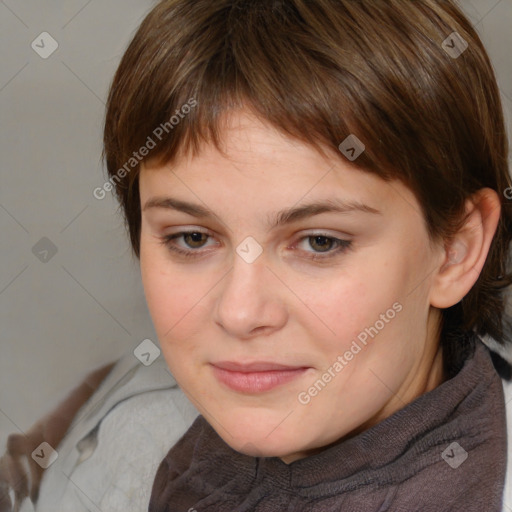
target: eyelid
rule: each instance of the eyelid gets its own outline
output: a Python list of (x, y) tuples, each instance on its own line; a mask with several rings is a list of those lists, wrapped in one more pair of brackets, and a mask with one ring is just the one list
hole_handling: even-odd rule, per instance
[(206, 235), (213, 239), (216, 235), (212, 231), (206, 228), (201, 228), (196, 226), (190, 225), (191, 226), (181, 226), (177, 227), (175, 231), (168, 232), (160, 236), (169, 238), (174, 236), (179, 237), (177, 236), (187, 234), (194, 233), (198, 233)]
[[(171, 233), (165, 234), (159, 237), (165, 244), (165, 240), (170, 243), (172, 240), (179, 239), (186, 235), (198, 233), (207, 236), (206, 244), (212, 239), (217, 238), (210, 231), (202, 228), (187, 228), (182, 228), (178, 231)], [(190, 249), (191, 252), (195, 252), (199, 253), (204, 248), (202, 247), (196, 250)]]
[(300, 241), (305, 238), (320, 236), (324, 237), (343, 241), (344, 240), (348, 241), (354, 236), (347, 233), (331, 232), (325, 229), (316, 229), (312, 229), (298, 232), (295, 236), (295, 239)]

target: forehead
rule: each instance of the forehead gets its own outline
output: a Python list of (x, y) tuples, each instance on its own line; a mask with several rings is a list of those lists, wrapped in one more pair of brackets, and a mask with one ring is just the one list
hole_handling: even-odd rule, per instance
[(221, 129), (220, 150), (212, 143), (203, 143), (198, 154), (188, 153), (177, 158), (170, 164), (162, 165), (149, 161), (141, 166), (140, 184), (141, 202), (143, 206), (149, 199), (172, 192), (173, 197), (192, 199), (197, 203), (238, 204), (242, 209), (250, 204), (235, 199), (257, 199), (261, 208), (272, 203), (272, 197), (284, 206), (327, 199), (338, 199), (342, 201), (366, 204), (377, 210), (396, 210), (399, 206), (418, 211), (419, 207), (411, 191), (397, 180), (388, 183), (375, 175), (358, 168), (350, 162), (335, 148), (325, 148), (324, 155), (310, 144), (284, 134), (268, 123), (245, 111), (237, 111), (224, 118)]

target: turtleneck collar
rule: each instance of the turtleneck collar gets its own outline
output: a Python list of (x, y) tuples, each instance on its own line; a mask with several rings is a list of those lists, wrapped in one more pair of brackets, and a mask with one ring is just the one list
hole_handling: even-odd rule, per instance
[(342, 441), (316, 454), (287, 464), (278, 458), (251, 457), (237, 452), (228, 446), (203, 417), (199, 416), (181, 439), (169, 452), (159, 467), (154, 483), (149, 512), (185, 511), (191, 508), (201, 511), (274, 512), (278, 510), (301, 511), (339, 511), (342, 505), (343, 510), (373, 512), (422, 510), (427, 511), (500, 511), (506, 465), (506, 436), (505, 407), (501, 380), (494, 368), (488, 350), (478, 341), (473, 352), (456, 375), (371, 428), (351, 438)]

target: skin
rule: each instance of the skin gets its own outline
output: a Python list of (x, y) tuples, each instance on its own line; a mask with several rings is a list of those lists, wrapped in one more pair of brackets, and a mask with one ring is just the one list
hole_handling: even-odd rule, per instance
[[(285, 136), (247, 112), (237, 112), (230, 115), (223, 134), (225, 156), (208, 143), (196, 157), (182, 156), (172, 165), (143, 164), (139, 178), (142, 213), (140, 265), (147, 302), (166, 362), (184, 392), (226, 443), (238, 451), (252, 455), (280, 457), (286, 464), (318, 452), (372, 426), (443, 382), (442, 359), (438, 333), (441, 308), (455, 304), (471, 289), (484, 263), (499, 218), (500, 206), (496, 192), (484, 188), (467, 203), (468, 221), (451, 248), (442, 243), (430, 244), (418, 203), (411, 191), (398, 181), (388, 182), (359, 170), (337, 152), (324, 157), (308, 145)], [(246, 393), (231, 390), (216, 378), (210, 363), (225, 360), (242, 362), (267, 361), (309, 368), (293, 381), (264, 392)], [(280, 210), (334, 198), (361, 202), (380, 212), (325, 212), (270, 229), (266, 222)], [(347, 351), (360, 333), (371, 326), (397, 302), (402, 308), (306, 405), (297, 400)], [(209, 208), (214, 214), (208, 219), (161, 206), (146, 207), (149, 201), (169, 197)], [(250, 235), (264, 251), (252, 264), (245, 261), (235, 250)], [(163, 244), (163, 237), (189, 230), (206, 232), (210, 236), (180, 237)], [(338, 252), (332, 238), (350, 241), (350, 249)], [(188, 258), (173, 251), (174, 246), (200, 255)], [(314, 239), (321, 233), (329, 239)]]

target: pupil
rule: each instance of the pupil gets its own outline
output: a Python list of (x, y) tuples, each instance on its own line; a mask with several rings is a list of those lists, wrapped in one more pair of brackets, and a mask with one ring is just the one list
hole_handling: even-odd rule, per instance
[(332, 247), (332, 241), (330, 238), (323, 236), (317, 236), (313, 237), (310, 237), (310, 242), (312, 239), (313, 243), (311, 244), (313, 248), (319, 250), (320, 252), (324, 252), (328, 250)]
[[(194, 247), (200, 246), (204, 242), (203, 238), (204, 234), (196, 232), (197, 233), (190, 233), (186, 235), (187, 241), (188, 244)], [(191, 243), (188, 242), (190, 241)]]

